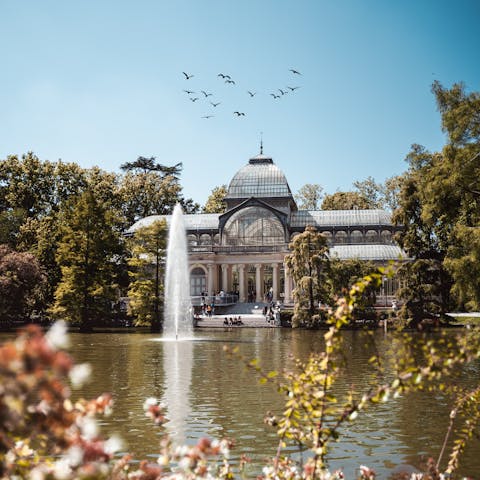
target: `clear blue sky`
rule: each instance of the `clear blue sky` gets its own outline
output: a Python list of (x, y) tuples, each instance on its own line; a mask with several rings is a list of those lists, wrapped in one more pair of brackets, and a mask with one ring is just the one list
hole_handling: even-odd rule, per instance
[[(85, 167), (97, 165), (108, 171), (118, 171), (121, 164), (142, 156), (156, 156), (160, 163), (170, 165), (183, 161), (184, 169), (181, 178), (185, 196), (203, 204), (214, 186), (229, 182), (236, 171), (258, 152), (260, 135), (263, 131), (264, 149), (285, 173), (294, 193), (305, 183), (320, 183), (328, 193), (350, 188), (353, 181), (372, 176), (379, 182), (406, 169), (404, 158), (412, 143), (419, 143), (434, 151), (442, 147), (444, 139), (430, 86), (435, 78), (446, 86), (463, 80), (469, 90), (480, 90), (480, 3), (476, 0), (375, 0), (131, 0), (0, 0), (0, 158), (33, 150), (41, 159), (74, 161)], [(269, 95), (289, 86), (302, 87), (276, 100)], [(236, 83), (227, 85), (216, 74), (228, 73)], [(194, 90), (199, 100), (192, 103), (183, 89)], [(206, 101), (200, 90), (214, 93)], [(233, 111), (245, 112), (245, 116), (235, 117)], [(188, 81), (182, 71), (195, 75)], [(214, 109), (209, 100), (222, 103)], [(258, 93), (250, 99), (247, 89)], [(289, 69), (297, 69), (302, 75), (294, 75)], [(213, 113), (214, 118), (200, 118)]]

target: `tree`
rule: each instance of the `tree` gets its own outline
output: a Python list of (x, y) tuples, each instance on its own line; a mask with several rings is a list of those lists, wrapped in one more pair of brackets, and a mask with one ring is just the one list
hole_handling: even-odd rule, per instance
[(386, 179), (384, 185), (384, 195), (383, 204), (382, 208), (386, 209), (392, 212), (395, 211), (398, 206), (399, 197), (402, 186), (405, 179), (405, 174), (400, 174), (402, 175), (393, 176)]
[(312, 226), (307, 226), (304, 232), (295, 237), (289, 246), (291, 253), (285, 257), (285, 263), (295, 283), (295, 287), (293, 291), (294, 303), (294, 314), (292, 318), (292, 326), (316, 326), (321, 320), (319, 309), (319, 304), (329, 302), (328, 274), (329, 266), (327, 239)]
[(42, 305), (44, 290), (46, 281), (40, 265), (36, 258), (32, 254), (17, 252), (5, 245), (0, 245), (0, 318), (4, 321), (10, 322), (26, 320), (31, 318), (33, 313), (37, 313)]
[(94, 324), (103, 321), (109, 317), (111, 309), (111, 303), (115, 301), (117, 296), (116, 274), (116, 264), (121, 254), (121, 241), (119, 233), (114, 230), (113, 214), (108, 205), (99, 201), (89, 189), (76, 198), (67, 203), (60, 218), (60, 237), (57, 254), (57, 261), (61, 269), (62, 276), (55, 293), (55, 303), (52, 309), (54, 315), (79, 324), (82, 331), (91, 331)]
[(227, 194), (227, 185), (222, 185), (214, 188), (208, 198), (202, 210), (204, 214), (205, 213), (223, 213), (226, 211), (226, 207), (225, 198)]
[(128, 262), (131, 281), (128, 292), (130, 313), (135, 316), (137, 325), (150, 325), (154, 331), (160, 330), (163, 322), (163, 303), (162, 299), (165, 257), (167, 238), (167, 227), (165, 221), (158, 221), (149, 226), (139, 229), (130, 240), (131, 255)]
[(178, 179), (179, 175), (183, 168), (183, 166), (181, 162), (173, 166), (166, 166), (155, 162), (156, 157), (147, 157), (139, 156), (136, 161), (132, 162), (127, 162), (121, 165), (121, 169), (126, 172), (141, 172), (145, 174), (151, 172), (158, 172), (164, 176), (172, 176)]
[(397, 235), (397, 240), (401, 246), (412, 260), (401, 266), (398, 273), (402, 281), (402, 286), (398, 293), (404, 304), (400, 314), (413, 326), (418, 326), (422, 320), (446, 313), (450, 306), (449, 294), (452, 283), (450, 278), (443, 265), (446, 252), (443, 248), (435, 231), (435, 224), (425, 217), (424, 212), (426, 204), (429, 200), (426, 195), (426, 173), (433, 163), (435, 155), (431, 154), (419, 145), (413, 145), (407, 159), (410, 165), (409, 171), (404, 180), (399, 200), (399, 206), (393, 215), (393, 222), (402, 225), (403, 229)]
[(333, 194), (326, 194), (323, 200), (321, 207), (322, 210), (341, 210), (364, 209), (369, 209), (376, 208), (372, 205), (371, 201), (363, 196), (358, 192), (353, 191), (343, 192), (338, 191)]
[(319, 210), (320, 205), (320, 201), (323, 196), (323, 187), (318, 184), (306, 184), (302, 186), (295, 197), (297, 203), (299, 208), (305, 210)]
[[(442, 314), (448, 308), (480, 308), (480, 279), (475, 275), (478, 250), (477, 230), (480, 226), (480, 190), (477, 180), (480, 174), (480, 93), (467, 93), (463, 84), (454, 84), (449, 90), (436, 81), (432, 87), (442, 119), (442, 129), (447, 135), (447, 142), (441, 152), (432, 153), (415, 144), (407, 158), (410, 168), (403, 185), (399, 207), (395, 216), (398, 223), (406, 225), (405, 232), (399, 236), (401, 244), (410, 256), (422, 261), (424, 268), (420, 276), (418, 268), (409, 267), (416, 273), (416, 278), (435, 282), (429, 290), (436, 299)], [(412, 288), (406, 294), (415, 299)], [(431, 278), (434, 272), (437, 278)]]
[(356, 190), (363, 198), (367, 199), (372, 208), (383, 208), (384, 186), (381, 184), (377, 183), (373, 177), (369, 176), (366, 180), (360, 181), (356, 181), (352, 184), (356, 189)]

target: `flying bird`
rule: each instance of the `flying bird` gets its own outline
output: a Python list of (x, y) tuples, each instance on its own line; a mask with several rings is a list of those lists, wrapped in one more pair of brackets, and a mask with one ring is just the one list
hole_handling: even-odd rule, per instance
[(188, 80), (194, 76), (193, 74), (191, 75), (187, 74), (186, 72), (182, 72), (184, 75), (186, 80)]
[(202, 90), (201, 89), (201, 93), (203, 93), (206, 99), (208, 96), (210, 96), (214, 95), (212, 93), (208, 93)]
[(290, 71), (294, 74), (300, 75), (302, 74), (298, 71), (294, 69), (289, 69), (289, 71)]
[(201, 118), (208, 119), (214, 117), (214, 115), (204, 115), (206, 116), (202, 116)]
[(197, 97), (194, 98), (190, 97), (190, 100), (193, 102), (197, 101), (199, 98)]
[(226, 79), (230, 79), (232, 78), (228, 75), (221, 73), (220, 72), (217, 76), (222, 78), (224, 79), (228, 78)]
[(278, 89), (278, 90), (281, 94), (282, 96), (288, 93), (288, 92), (281, 90), (283, 89)]
[(235, 81), (234, 81), (230, 79), (228, 77), (226, 81), (225, 79), (225, 83), (235, 84)]
[(294, 90), (295, 92), (295, 90), (300, 88), (299, 86), (293, 87), (287, 86), (288, 89), (293, 92)]
[(216, 103), (210, 102), (213, 107), (218, 107), (216, 106), (220, 105), (221, 102)]
[(270, 93), (271, 96), (275, 99), (281, 98), (280, 97), (280, 95), (277, 95), (273, 93)]
[(245, 116), (245, 113), (237, 111), (233, 112), (235, 115), (239, 117), (240, 116)]
[(193, 91), (187, 90), (183, 90), (184, 92), (190, 95), (196, 93)]
[(247, 91), (247, 93), (251, 96), (249, 97), (254, 97), (256, 94), (256, 92)]

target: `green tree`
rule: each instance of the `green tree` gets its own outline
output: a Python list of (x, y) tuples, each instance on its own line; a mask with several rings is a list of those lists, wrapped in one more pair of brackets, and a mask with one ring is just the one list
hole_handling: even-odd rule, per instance
[[(371, 262), (357, 259), (341, 260), (337, 257), (332, 257), (329, 262), (328, 283), (330, 287), (330, 299), (329, 304), (333, 305), (339, 297), (346, 296), (352, 285), (368, 275), (374, 273), (378, 273), (378, 267)], [(357, 302), (353, 314), (353, 320), (361, 317), (366, 318), (375, 304), (376, 296), (376, 292), (372, 284), (366, 287), (364, 294)]]
[(402, 231), (397, 234), (397, 241), (411, 259), (411, 261), (401, 266), (398, 273), (402, 281), (402, 286), (399, 291), (399, 297), (405, 302), (400, 314), (413, 326), (418, 326), (423, 319), (446, 313), (450, 306), (449, 294), (452, 284), (451, 279), (443, 265), (445, 254), (435, 230), (435, 224), (425, 217), (424, 213), (425, 205), (429, 200), (426, 196), (426, 172), (430, 169), (435, 157), (419, 145), (414, 145), (407, 158), (410, 165), (409, 171), (405, 178), (399, 199), (399, 206), (393, 216), (393, 222), (403, 226)]
[(294, 303), (294, 314), (292, 320), (292, 327), (306, 326), (310, 327), (318, 325), (322, 319), (320, 313), (319, 304), (329, 302), (329, 294), (328, 277), (329, 267), (328, 248), (326, 238), (311, 226), (307, 226), (304, 232), (295, 237), (289, 246), (291, 253), (285, 257), (285, 262), (295, 283), (295, 287), (293, 291)]
[(299, 208), (305, 210), (319, 210), (320, 206), (320, 202), (323, 196), (323, 187), (318, 184), (304, 184), (299, 190), (295, 198)]
[(20, 252), (16, 252), (6, 245), (0, 245), (0, 318), (4, 321), (10, 322), (31, 319), (33, 314), (38, 312), (42, 306), (46, 281), (40, 265), (36, 258), (32, 254)]
[(156, 157), (147, 157), (139, 156), (136, 161), (132, 162), (127, 162), (122, 164), (120, 168), (124, 171), (128, 172), (130, 171), (146, 173), (153, 172), (158, 172), (164, 176), (172, 176), (178, 179), (179, 175), (182, 171), (183, 167), (182, 163), (178, 163), (173, 166), (167, 166), (160, 164), (156, 162)]
[(400, 174), (402, 175), (393, 176), (386, 179), (384, 185), (384, 195), (382, 208), (383, 208), (392, 212), (395, 211), (398, 206), (399, 198), (404, 179), (405, 179), (405, 174)]
[(205, 213), (223, 213), (226, 211), (226, 207), (225, 198), (227, 194), (227, 185), (222, 185), (214, 188), (208, 198), (202, 210), (204, 214)]
[(182, 188), (179, 182), (179, 176), (183, 165), (179, 163), (170, 167), (155, 162), (155, 157), (140, 157), (134, 162), (128, 162), (122, 165), (121, 169), (126, 172), (120, 182), (120, 190), (125, 218), (129, 225), (142, 218), (153, 215), (171, 214), (176, 203), (180, 203), (185, 213), (195, 213), (201, 207), (191, 199), (185, 199), (182, 194)]
[(54, 182), (52, 182), (54, 175), (54, 165), (49, 162), (43, 162), (36, 156), (32, 152), (28, 152), (19, 159), (18, 156), (9, 156), (7, 159), (0, 162), (0, 205), (3, 210), (14, 209), (20, 209), (24, 211), (26, 217), (36, 217), (43, 214), (50, 209), (54, 199)]
[(366, 180), (360, 181), (355, 181), (353, 185), (358, 193), (364, 198), (368, 200), (371, 206), (370, 208), (383, 208), (384, 185), (377, 183), (373, 177), (369, 176)]
[(79, 324), (82, 331), (91, 331), (95, 323), (102, 322), (110, 316), (111, 306), (118, 296), (116, 281), (117, 264), (122, 251), (120, 235), (114, 228), (113, 214), (108, 205), (98, 200), (89, 189), (78, 197), (68, 202), (62, 212), (60, 220), (60, 237), (56, 258), (61, 270), (61, 280), (56, 288), (54, 305), (51, 310), (54, 315)]
[[(404, 231), (399, 237), (399, 241), (409, 255), (422, 262), (423, 268), (405, 267), (413, 271), (418, 282), (433, 282), (428, 289), (442, 314), (448, 308), (480, 308), (480, 279), (470, 272), (475, 272), (477, 267), (476, 260), (478, 252), (477, 230), (480, 225), (480, 190), (477, 180), (480, 174), (480, 96), (478, 92), (467, 93), (463, 84), (455, 84), (449, 89), (443, 87), (438, 81), (432, 87), (442, 119), (442, 129), (447, 135), (447, 142), (441, 152), (432, 153), (415, 144), (407, 158), (410, 168), (403, 185), (399, 206), (395, 215), (396, 221), (406, 226)], [(414, 298), (414, 288), (404, 292), (408, 298)]]
[(164, 287), (163, 283), (167, 238), (167, 227), (165, 221), (158, 221), (149, 226), (139, 229), (130, 240), (131, 255), (128, 260), (129, 274), (131, 280), (128, 292), (129, 304), (129, 313), (134, 316), (137, 325), (150, 325), (154, 331), (160, 330), (163, 322), (163, 295)]
[(322, 210), (341, 210), (364, 209), (369, 209), (376, 208), (372, 205), (371, 201), (363, 196), (358, 192), (353, 191), (343, 192), (338, 191), (332, 194), (325, 194), (321, 207)]

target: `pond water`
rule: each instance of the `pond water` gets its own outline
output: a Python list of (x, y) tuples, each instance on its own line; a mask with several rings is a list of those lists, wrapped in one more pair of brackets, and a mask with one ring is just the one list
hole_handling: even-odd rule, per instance
[[(158, 450), (160, 432), (143, 413), (143, 402), (148, 397), (156, 397), (166, 404), (169, 421), (166, 426), (177, 442), (191, 444), (203, 436), (236, 439), (232, 456), (234, 462), (244, 452), (253, 460), (248, 472), (253, 478), (260, 472), (265, 458), (274, 456), (277, 444), (276, 432), (262, 422), (266, 411), (281, 413), (284, 399), (272, 384), (260, 385), (255, 373), (247, 370), (239, 361), (229, 359), (223, 351), (223, 345), (238, 346), (242, 355), (249, 359), (258, 358), (264, 370), (280, 370), (292, 367), (294, 357), (305, 359), (311, 351), (321, 351), (324, 332), (283, 329), (239, 329), (196, 330), (193, 341), (163, 343), (158, 335), (140, 334), (71, 334), (71, 352), (77, 362), (89, 362), (93, 368), (93, 375), (89, 384), (74, 394), (90, 398), (104, 392), (112, 392), (115, 401), (114, 414), (102, 420), (103, 432), (120, 434), (127, 448), (141, 458), (153, 456)], [(361, 413), (355, 422), (349, 423), (339, 442), (333, 445), (329, 458), (331, 469), (342, 468), (351, 479), (358, 466), (364, 464), (374, 468), (381, 478), (387, 479), (395, 469), (402, 465), (418, 466), (424, 456), (438, 456), (448, 424), (450, 406), (444, 396), (428, 393), (416, 393), (383, 404)], [(344, 354), (348, 366), (335, 387), (338, 396), (353, 386), (357, 392), (365, 392), (373, 379), (368, 360), (374, 351), (366, 343), (362, 331), (346, 331), (344, 335)], [(480, 471), (480, 442), (475, 440), (462, 458), (462, 472), (477, 476)], [(480, 364), (465, 367), (457, 381), (474, 386), (480, 381)], [(389, 334), (374, 332), (376, 343), (379, 352), (386, 351), (391, 343)]]

